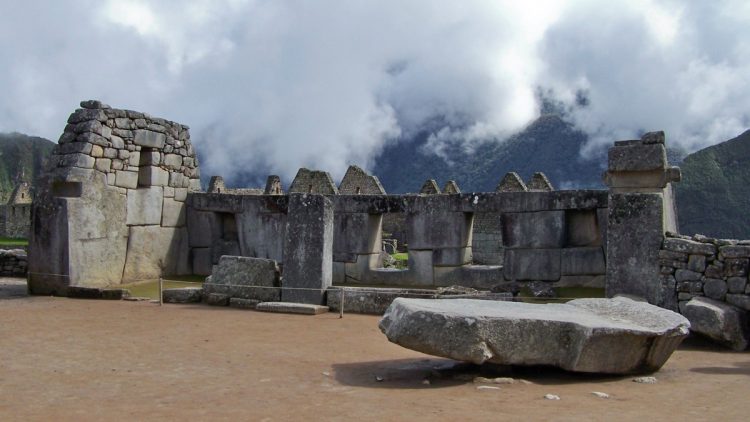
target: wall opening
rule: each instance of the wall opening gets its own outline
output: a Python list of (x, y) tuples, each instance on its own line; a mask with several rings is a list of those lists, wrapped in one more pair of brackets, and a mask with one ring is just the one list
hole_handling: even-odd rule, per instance
[(139, 188), (152, 186), (152, 182), (154, 167), (159, 161), (159, 153), (156, 149), (143, 146), (140, 152), (139, 162), (138, 185)]
[(234, 213), (219, 213), (221, 221), (221, 239), (225, 241), (238, 241), (238, 236), (236, 219)]
[(56, 197), (65, 197), (72, 198), (81, 197), (82, 193), (82, 184), (79, 182), (54, 182), (52, 186), (52, 195)]
[(393, 259), (382, 260), (380, 267), (389, 267), (399, 269), (408, 269), (408, 227), (406, 223), (406, 213), (400, 213), (387, 213), (383, 214), (382, 225), (382, 250)]

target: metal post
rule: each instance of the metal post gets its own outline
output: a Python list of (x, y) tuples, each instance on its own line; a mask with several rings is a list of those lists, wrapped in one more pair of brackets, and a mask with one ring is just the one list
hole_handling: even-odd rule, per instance
[(344, 289), (342, 286), (340, 289), (341, 293), (340, 294), (340, 312), (339, 317), (340, 319), (343, 318), (344, 310)]
[(161, 276), (160, 276), (158, 280), (158, 287), (159, 301), (159, 305), (162, 306), (163, 304), (163, 280)]

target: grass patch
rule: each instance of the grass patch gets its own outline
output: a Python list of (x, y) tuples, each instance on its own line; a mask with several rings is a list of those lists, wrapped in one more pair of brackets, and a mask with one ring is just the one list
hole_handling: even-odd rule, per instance
[(392, 257), (398, 261), (408, 261), (408, 253), (404, 252), (405, 253), (396, 253), (391, 255)]
[(0, 237), (0, 246), (28, 246), (28, 239), (14, 238)]

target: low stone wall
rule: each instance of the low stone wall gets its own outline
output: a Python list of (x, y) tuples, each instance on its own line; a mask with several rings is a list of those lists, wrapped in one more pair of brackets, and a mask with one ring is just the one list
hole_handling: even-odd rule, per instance
[(0, 276), (7, 276), (24, 277), (27, 273), (28, 260), (26, 251), (22, 249), (18, 249), (4, 250), (0, 249)]
[(730, 304), (745, 310), (750, 310), (750, 283), (748, 283), (748, 272), (750, 261), (750, 240), (741, 240), (714, 239), (699, 235), (690, 237), (668, 233), (659, 253), (663, 283), (667, 286), (673, 286), (678, 309), (682, 312), (687, 302), (694, 297), (701, 296)]

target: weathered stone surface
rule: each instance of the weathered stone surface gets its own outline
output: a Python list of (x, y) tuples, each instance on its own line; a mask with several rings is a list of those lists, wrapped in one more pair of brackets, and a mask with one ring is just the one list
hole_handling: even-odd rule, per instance
[(516, 172), (510, 172), (505, 175), (496, 188), (496, 192), (524, 192), (528, 190), (527, 186), (525, 184), (520, 177)]
[(197, 211), (192, 207), (188, 207), (187, 212), (187, 224), (189, 232), (189, 243), (191, 247), (210, 247), (222, 236), (222, 224), (221, 219), (218, 213), (207, 211)]
[(750, 267), (750, 260), (747, 258), (726, 258), (724, 262), (725, 264), (724, 275), (728, 277), (735, 277), (739, 276), (744, 277), (748, 275), (748, 270)]
[(164, 227), (181, 227), (185, 225), (186, 219), (186, 207), (184, 203), (176, 201), (173, 199), (164, 197), (163, 202), (163, 207), (161, 225)]
[(606, 268), (603, 251), (602, 247), (582, 247), (578, 248), (566, 248), (561, 250), (561, 275), (594, 275), (605, 274)]
[(723, 246), (719, 248), (721, 254), (726, 258), (750, 258), (750, 246), (734, 246), (730, 245), (728, 246)]
[(444, 194), (460, 194), (461, 192), (460, 188), (454, 180), (451, 180), (447, 181), (442, 190), (443, 195)]
[(667, 167), (666, 147), (662, 144), (631, 144), (633, 145), (615, 146), (609, 149), (608, 162), (608, 171), (644, 171), (664, 169)]
[(716, 253), (716, 247), (709, 243), (703, 243), (685, 239), (675, 238), (668, 238), (664, 240), (664, 249), (676, 252), (679, 252), (691, 254), (697, 254), (709, 256)]
[(687, 264), (687, 269), (697, 272), (702, 273), (706, 268), (706, 256), (702, 255), (690, 255)]
[(540, 212), (518, 213), (503, 213), (502, 217), (503, 233), (503, 242), (505, 247), (520, 248), (560, 248), (564, 246), (565, 240), (565, 211), (542, 211)]
[[(566, 231), (565, 238), (565, 242), (566, 246), (595, 246), (602, 245), (602, 228), (600, 227), (596, 210), (569, 210), (565, 212), (565, 227)], [(606, 228), (606, 221), (603, 226)]]
[(328, 312), (330, 310), (327, 306), (304, 303), (280, 302), (262, 302), (257, 305), (255, 309), (259, 311), (269, 312), (286, 313), (309, 315), (316, 315)]
[(212, 269), (213, 265), (212, 260), (212, 252), (210, 248), (191, 248), (192, 260), (192, 264), (193, 274), (198, 275), (202, 275), (206, 276), (211, 274)]
[(234, 308), (243, 309), (255, 309), (258, 304), (262, 302), (258, 300), (253, 299), (235, 298), (234, 297), (229, 299), (229, 306)]
[(612, 299), (579, 299), (563, 304), (531, 304), (512, 302), (495, 302), (461, 299), (447, 301), (443, 300), (395, 299), (380, 322), (380, 328), (393, 343), (425, 353), (480, 364), (487, 362), (508, 365), (553, 365), (570, 371), (619, 374), (651, 372), (659, 369), (688, 333), (689, 321), (678, 314), (645, 303), (620, 297)]
[(214, 306), (228, 306), (229, 304), (230, 296), (226, 294), (218, 293), (204, 293), (205, 302), (209, 305)]
[(295, 288), (291, 290), (283, 290), (282, 297), (283, 302), (297, 302), (315, 304), (323, 304), (325, 291), (332, 283), (333, 210), (332, 203), (324, 196), (320, 195), (290, 194), (286, 232), (284, 240), (284, 287)]
[[(609, 210), (606, 257), (607, 261), (606, 296), (611, 297), (618, 294), (631, 294), (645, 298), (651, 303), (658, 305), (671, 298), (666, 299), (658, 281), (660, 271), (659, 252), (661, 248), (665, 230), (663, 221), (664, 205), (664, 196), (657, 193), (609, 193)], [(676, 296), (676, 292), (669, 292), (670, 295)]]
[(162, 290), (162, 298), (165, 303), (197, 303), (202, 301), (202, 288), (198, 287), (190, 287), (188, 288), (171, 288)]
[(164, 145), (166, 138), (165, 134), (148, 130), (140, 129), (134, 131), (134, 136), (133, 141), (136, 145), (161, 149)]
[(276, 261), (268, 259), (233, 256), (222, 256), (213, 271), (212, 275), (204, 284), (203, 288), (205, 293), (221, 293), (233, 297), (263, 301), (277, 301), (281, 298), (280, 270)]
[(703, 277), (701, 273), (685, 269), (679, 269), (675, 271), (675, 277), (678, 282), (693, 281), (699, 280)]
[[(347, 195), (370, 194), (385, 194), (385, 191), (377, 177), (367, 174), (364, 170), (357, 166), (351, 165), (348, 168), (338, 188), (340, 195)], [(278, 185), (278, 193), (275, 187), (277, 176), (276, 179), (269, 179), (266, 186), (265, 194), (279, 194), (280, 192), (280, 181)]]
[(153, 226), (131, 226), (129, 234), (127, 256), (122, 278), (129, 281), (155, 279), (162, 275), (183, 275), (192, 273), (189, 264), (189, 250), (187, 240), (187, 230), (183, 228), (177, 228)]
[(504, 274), (506, 280), (530, 280), (555, 281), (559, 279), (561, 275), (561, 249), (506, 249), (504, 261)]
[(343, 288), (344, 294), (344, 312), (371, 314), (382, 315), (397, 297), (418, 298), (433, 297), (435, 290), (419, 289), (376, 288), (340, 287), (330, 287), (327, 293), (327, 306), (333, 311), (339, 311), (341, 308), (341, 291)]
[(744, 293), (747, 283), (747, 278), (743, 277), (729, 277), (727, 280), (728, 293)]
[(527, 184), (528, 191), (553, 191), (554, 189), (551, 183), (545, 174), (541, 172), (535, 172)]
[(744, 294), (727, 294), (726, 297), (726, 302), (733, 305), (750, 312), (750, 295)]
[(441, 192), (436, 180), (432, 179), (427, 179), (424, 183), (420, 189), (419, 193), (422, 194), (427, 195), (440, 194)]
[(151, 188), (132, 189), (128, 191), (127, 198), (127, 216), (126, 225), (160, 225), (162, 217), (163, 191), (161, 187), (149, 187)]
[(322, 171), (310, 170), (306, 168), (300, 168), (289, 188), (289, 193), (306, 193), (330, 195), (337, 195), (339, 192), (329, 173)]
[(681, 312), (690, 322), (691, 330), (706, 336), (737, 351), (745, 350), (750, 342), (750, 329), (748, 325), (748, 319), (747, 312), (738, 308), (725, 303), (707, 298), (695, 297), (681, 307)]
[(727, 285), (725, 281), (721, 279), (704, 279), (703, 290), (705, 295), (710, 298), (719, 300), (723, 300), (727, 292)]
[(141, 168), (138, 174), (138, 182), (140, 186), (167, 186), (169, 182), (170, 173), (162, 168), (155, 166), (146, 166)]

